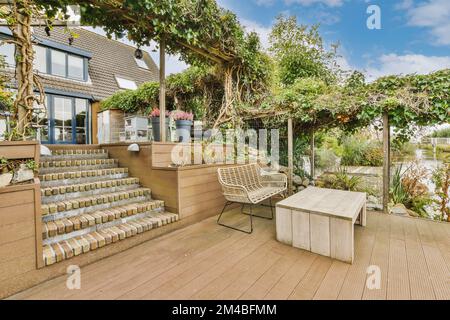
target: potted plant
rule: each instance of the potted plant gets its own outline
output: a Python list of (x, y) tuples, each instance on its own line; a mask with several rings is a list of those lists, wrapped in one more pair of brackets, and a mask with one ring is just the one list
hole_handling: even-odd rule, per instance
[[(155, 107), (151, 112), (150, 117), (151, 115), (152, 129), (154, 140), (155, 141), (161, 141), (160, 132), (160, 112), (159, 108)], [(170, 114), (167, 110), (166, 113), (165, 123), (166, 131), (166, 137), (170, 129), (169, 128)]]
[(190, 112), (185, 112), (181, 110), (176, 110), (171, 113), (171, 115), (175, 122), (176, 126), (176, 133), (177, 141), (180, 142), (189, 143), (191, 140), (191, 128), (193, 124), (193, 114)]

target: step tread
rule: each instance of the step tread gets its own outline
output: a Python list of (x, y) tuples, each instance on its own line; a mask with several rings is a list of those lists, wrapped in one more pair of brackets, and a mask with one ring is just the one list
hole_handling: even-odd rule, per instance
[(83, 183), (67, 185), (44, 187), (41, 188), (41, 197), (49, 197), (59, 195), (90, 191), (92, 190), (116, 187), (128, 185), (139, 184), (139, 178), (129, 177), (127, 178), (122, 178), (114, 179)]
[(70, 258), (108, 245), (132, 237), (136, 235), (178, 220), (178, 215), (168, 212), (164, 212), (156, 214), (150, 214), (149, 217), (141, 218), (97, 231), (65, 240), (55, 243), (43, 246), (43, 257), (45, 265), (47, 266)]
[(40, 181), (52, 181), (59, 180), (72, 179), (90, 177), (97, 177), (110, 175), (117, 174), (128, 173), (128, 167), (119, 167), (117, 168), (97, 169), (91, 170), (71, 171), (65, 172), (51, 173), (47, 173), (39, 175)]
[(41, 204), (42, 215), (43, 217), (62, 212), (73, 210), (80, 208), (95, 206), (95, 205), (107, 203), (112, 203), (116, 201), (125, 200), (131, 198), (142, 196), (150, 195), (151, 191), (150, 188), (139, 187), (134, 189), (127, 190), (116, 192), (95, 195), (88, 197), (82, 197), (70, 199), (63, 201), (52, 202), (45, 204)]
[(40, 168), (43, 169), (60, 168), (71, 167), (86, 166), (101, 165), (110, 164), (114, 164), (118, 163), (118, 159), (109, 158), (105, 158), (107, 159), (84, 159), (62, 160), (49, 160), (41, 161), (40, 164)]
[(77, 216), (59, 219), (52, 221), (44, 222), (42, 226), (42, 236), (43, 240), (59, 235), (67, 234), (71, 232), (80, 230), (97, 225), (98, 225), (142, 213), (164, 207), (164, 201), (158, 200), (152, 200), (150, 201), (142, 202), (108, 208), (109, 209), (98, 210), (91, 213), (83, 213)]
[(52, 155), (80, 155), (85, 154), (83, 155), (96, 154), (100, 154), (107, 153), (107, 150), (105, 149), (57, 149), (59, 150), (54, 150), (52, 151)]

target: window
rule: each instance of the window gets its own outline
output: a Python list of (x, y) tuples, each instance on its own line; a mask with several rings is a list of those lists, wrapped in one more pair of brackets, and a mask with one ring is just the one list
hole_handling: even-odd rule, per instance
[(139, 59), (135, 58), (135, 60), (137, 64), (140, 68), (143, 68), (148, 70), (149, 69), (147, 64), (146, 63), (143, 59)]
[(15, 65), (15, 48), (14, 44), (6, 43), (8, 44), (4, 44), (0, 45), (0, 55), (2, 55), (7, 66), (12, 67), (16, 66)]
[(86, 140), (87, 126), (87, 108), (88, 104), (86, 99), (75, 99), (75, 127), (76, 133), (75, 131), (76, 137), (75, 137), (77, 145), (78, 144), (85, 144), (87, 139)]
[(35, 46), (34, 49), (35, 53), (34, 64), (35, 71), (36, 70), (42, 73), (47, 73), (47, 50), (45, 47), (39, 46)]
[(68, 55), (68, 77), (71, 78), (81, 80), (85, 79), (84, 78), (84, 59), (73, 55)]
[(118, 84), (119, 88), (124, 89), (133, 89), (131, 90), (137, 89), (137, 87), (136, 82), (132, 80), (126, 79), (117, 76), (115, 77)]
[(53, 50), (51, 50), (51, 62), (52, 60), (51, 67), (51, 74), (59, 76), (66, 77), (66, 55), (64, 52)]
[(54, 97), (54, 136), (55, 142), (72, 142), (72, 98)]

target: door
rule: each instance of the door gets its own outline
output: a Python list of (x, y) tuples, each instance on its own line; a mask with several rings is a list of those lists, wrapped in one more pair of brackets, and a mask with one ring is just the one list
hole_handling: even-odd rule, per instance
[(88, 109), (89, 103), (87, 99), (69, 97), (52, 95), (47, 95), (47, 107), (48, 105), (47, 119), (42, 122), (46, 126), (41, 129), (41, 140), (43, 143), (56, 144), (85, 144), (89, 142), (88, 129)]
[(53, 118), (51, 122), (51, 130), (53, 137), (52, 143), (59, 144), (70, 144), (74, 143), (73, 140), (73, 99), (64, 97), (54, 96), (53, 99)]

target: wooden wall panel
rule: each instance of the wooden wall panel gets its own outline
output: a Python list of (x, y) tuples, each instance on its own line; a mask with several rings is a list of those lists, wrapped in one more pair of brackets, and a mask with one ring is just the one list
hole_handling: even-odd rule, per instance
[(0, 188), (0, 297), (6, 294), (4, 284), (12, 278), (21, 276), (37, 269), (42, 265), (42, 240), (41, 223), (40, 200), (40, 187), (39, 180), (35, 179), (34, 183), (10, 186), (4, 188)]
[(33, 158), (37, 163), (39, 160), (40, 152), (40, 148), (38, 142), (34, 141), (16, 141), (12, 142), (6, 141), (0, 141), (0, 156), (9, 159), (26, 159)]
[(98, 116), (97, 116), (100, 111), (100, 102), (96, 101), (98, 102), (93, 102), (91, 105), (91, 130), (90, 134), (92, 138), (91, 139), (92, 143), (94, 144), (98, 144), (98, 135), (97, 137), (98, 131)]

